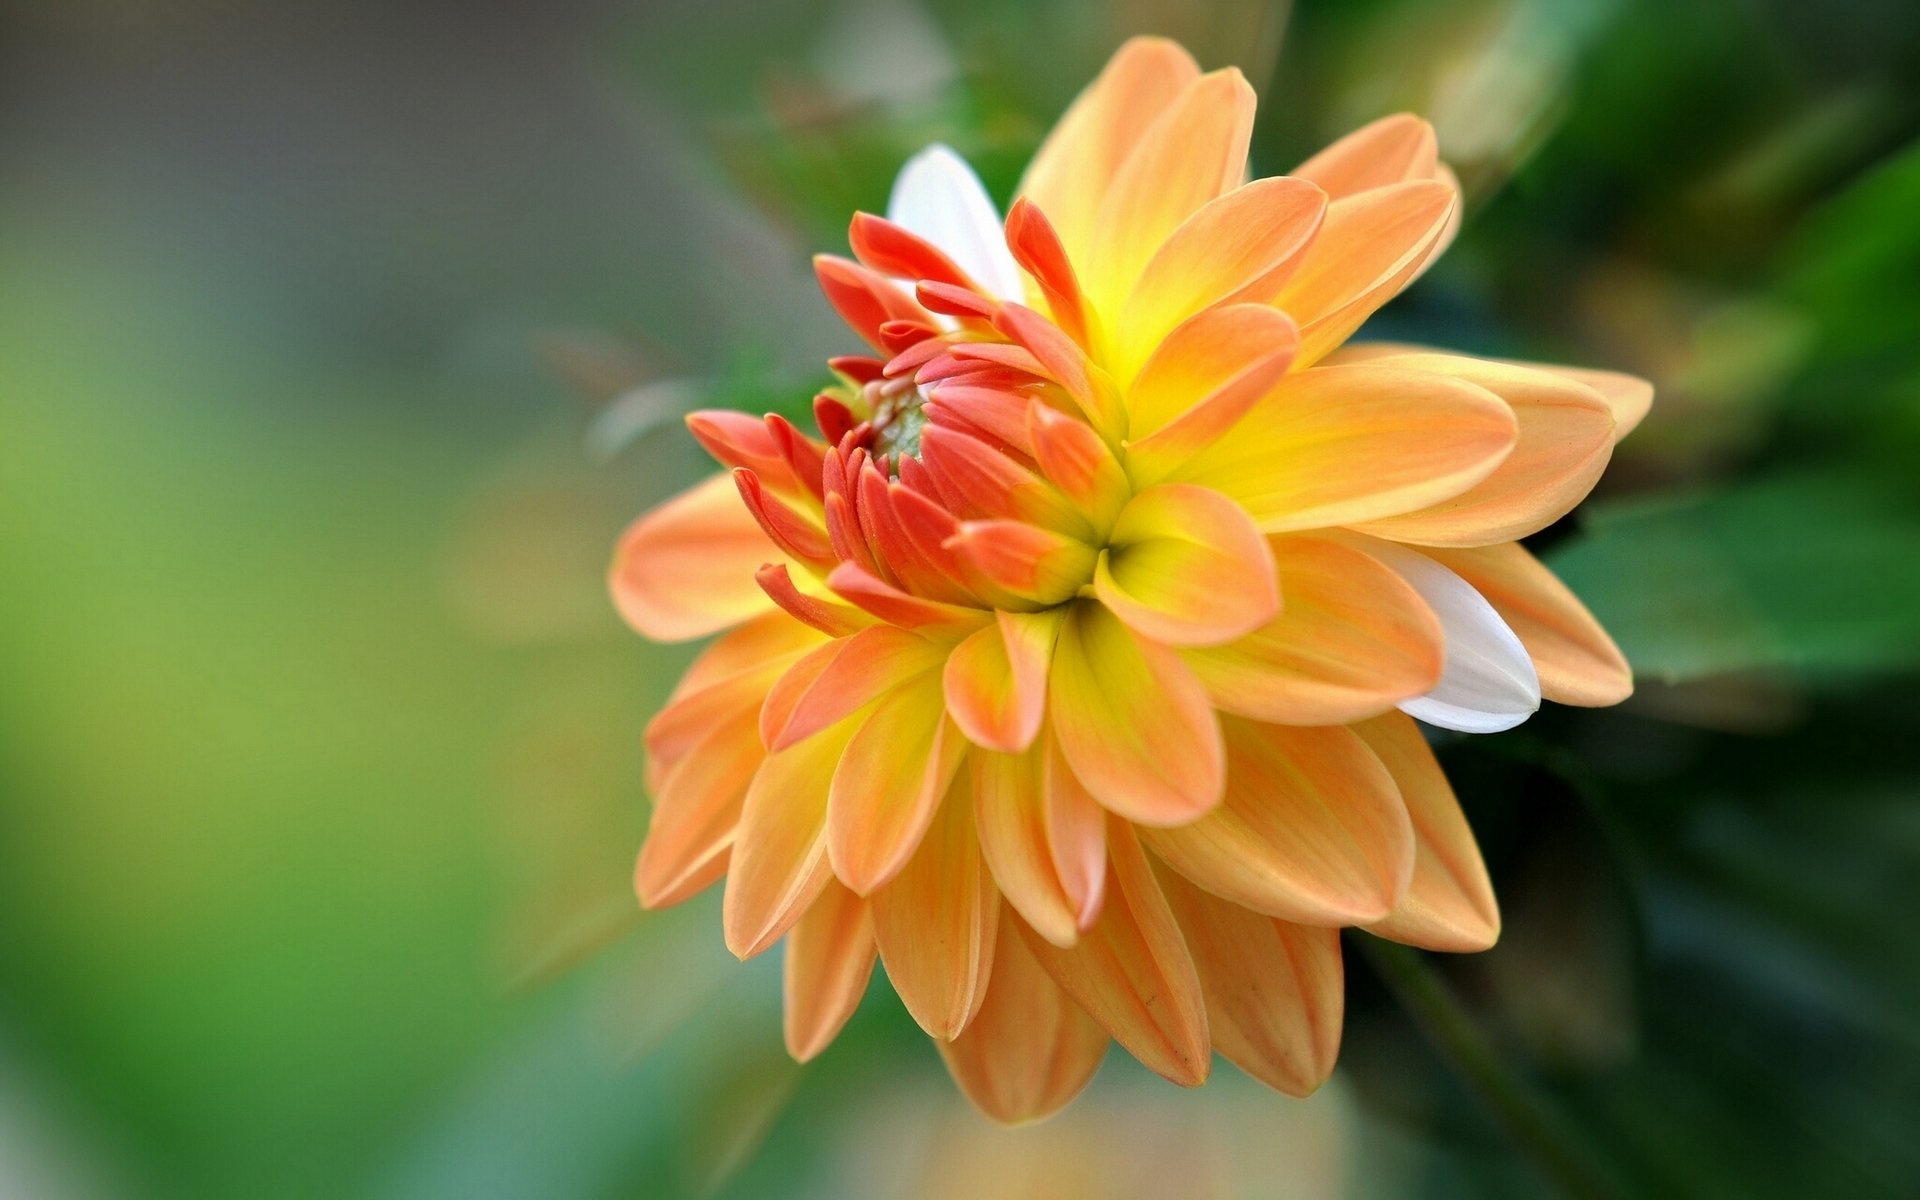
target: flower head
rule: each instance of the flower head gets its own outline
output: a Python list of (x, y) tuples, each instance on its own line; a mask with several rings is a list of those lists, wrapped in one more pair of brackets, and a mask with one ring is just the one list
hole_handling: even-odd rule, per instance
[(1341, 344), (1441, 252), (1458, 222), (1458, 192), (1424, 121), (1396, 115), (1351, 134), (1286, 176), (1243, 182), (1255, 98), (1236, 70), (1203, 74), (1176, 44), (1131, 41), (1065, 115), (1030, 167), (1005, 221), (965, 162), (935, 146), (905, 165), (885, 217), (855, 216), (851, 257), (816, 260), (823, 291), (868, 349), (831, 362), (841, 383), (815, 398), (817, 437), (776, 416), (696, 412), (691, 431), (730, 470), (644, 515), (624, 536), (611, 573), (616, 602), (635, 629), (665, 641), (727, 632), (701, 655), (646, 733), (655, 812), (636, 872), (643, 903), (673, 904), (725, 876), (724, 937), (743, 958), (785, 939), (787, 1044), (803, 1060), (825, 1048), (863, 994), (875, 957), (966, 1093), (991, 1116), (1018, 1121), (1059, 1108), (1089, 1080), (1111, 1038), (1176, 1083), (1204, 1082), (1214, 1051), (1284, 1092), (1310, 1093), (1330, 1071), (1341, 1033), (1341, 927), (1448, 951), (1491, 946), (1500, 920), (1471, 831), (1413, 718), (1472, 733), (1509, 729), (1548, 700), (1610, 705), (1631, 691), (1627, 664), (1579, 602), (1517, 542), (1573, 508), (1652, 397), (1644, 383), (1611, 373), (1490, 361), (1403, 346)]

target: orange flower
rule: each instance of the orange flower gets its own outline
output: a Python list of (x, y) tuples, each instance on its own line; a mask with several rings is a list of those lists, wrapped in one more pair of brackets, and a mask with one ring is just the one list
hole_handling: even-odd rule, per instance
[(1203, 74), (1177, 44), (1134, 40), (1077, 101), (1039, 152), (1004, 223), (964, 162), (937, 146), (906, 164), (885, 218), (854, 217), (853, 257), (816, 260), (825, 294), (872, 352), (833, 360), (841, 384), (815, 398), (818, 439), (777, 416), (697, 412), (691, 431), (730, 470), (646, 514), (624, 535), (611, 574), (616, 602), (636, 630), (664, 641), (728, 632), (702, 654), (646, 733), (656, 810), (635, 878), (645, 905), (674, 904), (725, 876), (724, 937), (743, 958), (786, 938), (786, 1040), (798, 1059), (820, 1053), (858, 1004), (876, 958), (971, 1100), (1011, 1122), (1053, 1112), (1085, 1086), (1112, 1038), (1169, 1080), (1201, 1084), (1215, 1051), (1279, 1090), (1308, 1094), (1330, 1073), (1343, 1015), (1340, 927), (1441, 950), (1484, 949), (1500, 921), (1475, 842), (1415, 719), (1474, 733), (1511, 728), (1547, 699), (1611, 705), (1632, 689), (1627, 663), (1573, 595), (1516, 542), (1572, 509), (1652, 399), (1647, 384), (1609, 373), (1481, 360), (1405, 346), (1339, 347), (1440, 252), (1457, 225), (1458, 193), (1425, 122), (1406, 115), (1376, 121), (1284, 176), (1243, 183), (1255, 97), (1236, 70)]

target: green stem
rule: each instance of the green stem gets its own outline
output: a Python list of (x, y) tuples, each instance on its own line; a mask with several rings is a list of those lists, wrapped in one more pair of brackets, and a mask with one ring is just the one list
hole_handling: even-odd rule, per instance
[(1505, 1064), (1445, 982), (1410, 948), (1368, 935), (1353, 939), (1381, 979), (1410, 1014), (1443, 1060), (1463, 1079), (1499, 1125), (1549, 1181), (1565, 1194), (1583, 1200), (1620, 1200), (1630, 1194), (1615, 1175), (1582, 1141), (1551, 1103)]

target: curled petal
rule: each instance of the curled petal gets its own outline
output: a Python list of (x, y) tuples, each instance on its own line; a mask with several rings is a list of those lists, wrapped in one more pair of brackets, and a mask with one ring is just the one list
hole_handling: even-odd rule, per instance
[(938, 247), (973, 279), (1001, 300), (1019, 299), (1023, 295), (1020, 274), (1004, 240), (1000, 218), (981, 181), (966, 161), (945, 145), (935, 144), (921, 151), (905, 164), (894, 183), (887, 218)]
[(1565, 377), (1511, 364), (1431, 352), (1383, 355), (1373, 351), (1365, 360), (1471, 381), (1500, 397), (1512, 407), (1518, 424), (1514, 449), (1490, 475), (1462, 493), (1436, 505), (1364, 525), (1364, 531), (1396, 541), (1446, 546), (1487, 545), (1531, 535), (1567, 514), (1591, 490), (1610, 458), (1615, 424), (1611, 409), (1597, 391)]
[(873, 624), (875, 618), (866, 611), (802, 590), (792, 578), (786, 563), (766, 564), (754, 573), (757, 584), (773, 603), (796, 620), (831, 637), (847, 636)]
[(1171, 870), (1158, 875), (1190, 950), (1204, 995), (1214, 1047), (1226, 1058), (1257, 1079), (1289, 1095), (1305, 1098), (1330, 1077), (1338, 1053), (1344, 1016), (1344, 973), (1338, 929), (1297, 925), (1271, 918), (1209, 895)]
[(999, 918), (999, 894), (983, 860), (973, 826), (973, 806), (962, 787), (947, 798), (916, 851), (897, 875), (873, 894), (874, 931), (890, 981), (912, 1015), (930, 1037), (949, 1041), (967, 1027), (987, 994)]
[(920, 629), (935, 633), (971, 631), (989, 619), (984, 611), (917, 597), (885, 583), (855, 564), (843, 561), (828, 577), (827, 584), (838, 595), (884, 621), (909, 629)]
[(733, 478), (724, 472), (668, 500), (634, 522), (621, 537), (609, 574), (611, 594), (621, 615), (638, 632), (656, 641), (685, 641), (715, 633), (766, 611), (771, 601), (753, 581), (759, 567), (782, 557), (742, 502)]
[(1136, 632), (1167, 645), (1214, 645), (1233, 640), (1262, 626), (1279, 611), (1281, 600), (1271, 552), (1251, 516), (1222, 494), (1192, 485), (1164, 483), (1137, 494), (1120, 514), (1093, 582), (1099, 599)]
[(1610, 637), (1576, 596), (1544, 565), (1518, 543), (1461, 550), (1430, 550), (1426, 553), (1466, 581), (1491, 604), (1522, 643), (1536, 667), (1542, 697), (1564, 704), (1593, 707), (1617, 704), (1633, 692), (1632, 669)]
[(1038, 206), (1023, 196), (1010, 208), (1006, 222), (1006, 241), (1017, 262), (1036, 281), (1053, 322), (1083, 346), (1089, 345), (1088, 315), (1075, 271), (1057, 232)]
[(1083, 1090), (1096, 1073), (1110, 1040), (1106, 1032), (1038, 965), (1016, 928), (1017, 918), (1003, 912), (986, 996), (972, 1023), (952, 1041), (935, 1042), (949, 1071), (969, 1100), (987, 1116), (1006, 1125), (1035, 1121), (1062, 1108)]
[(1317, 183), (1332, 199), (1342, 199), (1366, 191), (1409, 181), (1435, 178), (1439, 166), (1436, 137), (1430, 123), (1412, 114), (1402, 113), (1381, 118), (1339, 139), (1296, 168), (1290, 175)]
[(818, 255), (813, 260), (817, 278), (827, 299), (851, 329), (887, 358), (893, 355), (880, 331), (890, 323), (903, 320), (932, 325), (934, 318), (899, 286), (879, 273), (857, 262), (831, 255)]
[(1396, 571), (1417, 591), (1439, 619), (1446, 637), (1446, 659), (1439, 685), (1424, 696), (1400, 703), (1401, 711), (1431, 724), (1468, 733), (1492, 733), (1515, 727), (1538, 710), (1541, 694), (1537, 671), (1522, 642), (1487, 600), (1461, 577), (1431, 557), (1387, 542), (1367, 538), (1362, 544), (1365, 551)]
[(1149, 847), (1175, 869), (1212, 894), (1270, 916), (1313, 925), (1365, 924), (1386, 918), (1406, 888), (1414, 860), (1413, 832), (1392, 778), (1366, 744), (1344, 727), (1308, 728), (1258, 724), (1228, 717), (1225, 726), (1228, 761), (1226, 798), (1218, 808), (1188, 826), (1143, 831)]
[(834, 875), (860, 895), (869, 895), (900, 872), (919, 845), (964, 755), (966, 743), (946, 715), (938, 679), (929, 674), (926, 680), (907, 683), (878, 700), (847, 746), (832, 775), (827, 839)]
[(1489, 948), (1498, 940), (1501, 924), (1499, 911), (1477, 844), (1442, 769), (1412, 719), (1395, 712), (1352, 727), (1373, 750), (1392, 775), (1409, 812), (1415, 835), (1415, 866), (1407, 891), (1389, 917), (1368, 927), (1372, 934), (1425, 948), (1453, 952), (1472, 952)]
[(1056, 605), (1072, 597), (1093, 574), (1097, 552), (1082, 541), (1048, 528), (1016, 520), (967, 521), (943, 545), (992, 583), (1035, 605)]
[(997, 612), (995, 623), (981, 628), (954, 647), (944, 666), (943, 683), (948, 711), (964, 734), (978, 746), (1014, 754), (1026, 749), (1038, 734), (1044, 717), (1047, 669), (1062, 617), (1057, 609), (1035, 613)]
[(1019, 190), (1048, 214), (1071, 258), (1084, 263), (1096, 217), (1120, 169), (1138, 145), (1142, 135), (1200, 74), (1197, 65), (1181, 46), (1165, 38), (1134, 38), (1121, 47), (1100, 75), (1068, 109), (1034, 157)]
[(818, 570), (834, 563), (834, 552), (825, 531), (819, 524), (807, 519), (764, 487), (756, 473), (745, 468), (738, 468), (733, 472), (741, 500), (768, 538), (784, 556), (807, 564)]
[(1327, 195), (1311, 181), (1283, 177), (1259, 180), (1237, 187), (1203, 206), (1174, 231), (1147, 264), (1122, 313), (1114, 349), (1121, 361), (1115, 372), (1122, 381), (1131, 379), (1137, 367), (1170, 330), (1210, 307), (1243, 303), (1266, 305), (1297, 266), (1320, 227), (1327, 207)]
[(1267, 533), (1324, 528), (1393, 516), (1443, 501), (1485, 479), (1512, 450), (1518, 428), (1510, 406), (1483, 388), (1461, 380), (1379, 364), (1365, 363), (1295, 372), (1267, 394), (1227, 436), (1181, 465), (1170, 478), (1215, 488), (1242, 504)]
[(1358, 550), (1325, 537), (1301, 534), (1274, 536), (1269, 542), (1286, 592), (1284, 609), (1274, 620), (1245, 637), (1218, 647), (1191, 650), (1182, 654), (1219, 709), (1263, 721), (1288, 725), (1336, 725), (1377, 715), (1438, 685), (1444, 660), (1444, 637), (1439, 621), (1414, 589), (1385, 565)]
[(789, 932), (783, 967), (783, 1026), (788, 1053), (799, 1062), (808, 1062), (828, 1047), (857, 1008), (870, 980), (876, 949), (868, 902), (832, 880)]
[(1219, 803), (1224, 780), (1224, 759), (1218, 726), (1203, 688), (1171, 650), (1137, 637), (1103, 605), (1079, 602), (1068, 612), (1055, 650), (1049, 680), (1048, 713), (1063, 757), (1077, 778), (1103, 807), (1137, 823), (1168, 826), (1193, 820)]
[(769, 486), (786, 495), (796, 495), (804, 490), (801, 480), (766, 420), (736, 410), (701, 410), (688, 415), (685, 420), (689, 431), (714, 458), (729, 468), (750, 470)]
[(1083, 1009), (1146, 1066), (1181, 1086), (1197, 1086), (1206, 1080), (1211, 1064), (1207, 1016), (1198, 979), (1179, 927), (1132, 829), (1122, 821), (1110, 818), (1111, 888), (1099, 918), (1072, 949), (1060, 949), (1021, 926), (1028, 948), (1039, 963)]
[(1089, 425), (1034, 400), (1027, 406), (1027, 427), (1033, 455), (1043, 474), (1082, 511), (1095, 533), (1103, 537), (1131, 493), (1131, 485), (1112, 449)]

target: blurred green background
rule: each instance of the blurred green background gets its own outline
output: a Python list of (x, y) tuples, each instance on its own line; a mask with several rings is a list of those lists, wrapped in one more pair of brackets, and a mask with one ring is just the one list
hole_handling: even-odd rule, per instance
[[(1920, 1195), (1920, 165), (1920, 9), (1908, 0), (1117, 1), (559, 0), (544, 4), (16, 0), (0, 7), (0, 1194), (9, 1197), (1387, 1197)], [(1080, 1105), (1040, 1128), (1005, 1134), (972, 1117), (882, 983), (833, 1052), (802, 1071), (779, 1050), (776, 965), (736, 966), (720, 946), (715, 898), (643, 919), (627, 887), (646, 812), (638, 733), (690, 652), (649, 647), (617, 626), (599, 578), (621, 524), (704, 469), (676, 415), (695, 404), (796, 409), (847, 343), (806, 272), (910, 151), (938, 137), (970, 155), (1003, 201), (1041, 133), (1126, 34), (1175, 34), (1207, 65), (1241, 64), (1263, 93), (1254, 166), (1276, 174), (1346, 129), (1400, 108), (1431, 115), (1469, 191), (1469, 224), (1450, 256), (1364, 334), (1623, 369), (1654, 379), (1661, 397), (1589, 505), (1537, 541), (1636, 662), (1642, 690), (1617, 712), (1549, 711), (1516, 732), (1441, 749), (1489, 855), (1508, 918), (1502, 945), (1470, 960), (1350, 954), (1351, 1017), (1341, 1072), (1311, 1103), (1274, 1097), (1225, 1068), (1197, 1094), (1159, 1085), (1117, 1051)]]

